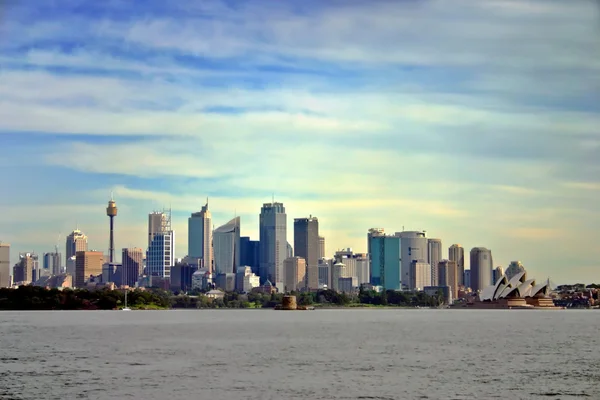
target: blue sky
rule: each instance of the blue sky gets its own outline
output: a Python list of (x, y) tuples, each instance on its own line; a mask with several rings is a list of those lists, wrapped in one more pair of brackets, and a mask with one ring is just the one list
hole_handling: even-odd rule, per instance
[(177, 234), (177, 256), (184, 257), (187, 247), (187, 214), (199, 210), (208, 195), (217, 226), (236, 214), (242, 216), (242, 234), (257, 238), (259, 208), (274, 195), (287, 206), (289, 227), (295, 217), (318, 215), (329, 253), (346, 246), (365, 252), (367, 228), (384, 227), (386, 231), (427, 230), (428, 236), (442, 238), (444, 247), (459, 242), (468, 249), (482, 245), (492, 249), (495, 264), (505, 266), (512, 260), (521, 260), (534, 277), (561, 282), (600, 281), (600, 84), (600, 9), (594, 1), (431, 0), (415, 1), (234, 1), (146, 2), (110, 1), (94, 4), (84, 0), (47, 1), (5, 2), (0, 17), (0, 141), (1, 191), (0, 240), (11, 243), (13, 262), (19, 251), (49, 251), (78, 225), (89, 237), (91, 248), (106, 250), (108, 221), (103, 210), (112, 190), (118, 205), (116, 247), (145, 246), (148, 212), (171, 205)]

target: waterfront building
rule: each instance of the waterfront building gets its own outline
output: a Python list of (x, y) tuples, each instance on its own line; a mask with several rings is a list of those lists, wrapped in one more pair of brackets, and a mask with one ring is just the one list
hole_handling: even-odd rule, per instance
[(284, 286), (286, 292), (297, 291), (302, 291), (306, 289), (306, 282), (307, 278), (306, 276), (307, 268), (305, 259), (301, 257), (295, 257), (287, 258), (284, 262)]
[(0, 242), (0, 288), (4, 288), (11, 287), (12, 283), (11, 280), (10, 257), (10, 244), (2, 242)]
[(551, 288), (549, 280), (537, 285), (535, 279), (527, 279), (527, 273), (523, 271), (509, 279), (504, 274), (495, 284), (487, 286), (481, 290), (475, 302), (467, 304), (476, 308), (506, 308), (510, 309), (531, 308), (548, 308), (552, 309), (556, 308), (553, 301), (549, 296)]
[(174, 265), (175, 233), (171, 227), (171, 213), (169, 209), (162, 212), (154, 212), (149, 214), (148, 235), (148, 248), (146, 258), (146, 271), (149, 276), (158, 277), (169, 279), (171, 267)]
[(238, 271), (236, 277), (236, 291), (243, 293), (251, 293), (252, 289), (256, 288), (260, 286), (260, 280), (258, 276), (252, 271), (251, 267), (247, 266), (238, 267)]
[(209, 210), (208, 197), (206, 203), (202, 208), (200, 212), (192, 213), (188, 220), (188, 257), (201, 260), (200, 268), (205, 268), (212, 272), (213, 264), (213, 249), (212, 245), (213, 241), (212, 234), (212, 216)]
[(410, 273), (411, 281), (409, 286), (409, 290), (416, 291), (420, 291), (427, 287), (431, 286), (431, 271), (430, 264), (424, 260), (413, 260), (410, 265)]
[(236, 273), (222, 273), (216, 275), (215, 280), (214, 278), (215, 287), (222, 289), (227, 292), (231, 292), (235, 290), (236, 280)]
[(240, 217), (236, 217), (231, 220), (214, 231), (213, 234), (214, 273), (217, 275), (222, 274), (233, 274), (237, 273), (237, 267), (240, 266)]
[(458, 275), (458, 282), (459, 286), (462, 285), (467, 286), (464, 281), (465, 264), (464, 263), (464, 248), (459, 244), (454, 244), (449, 247), (449, 255), (448, 260), (456, 262)]
[(493, 263), (491, 250), (483, 247), (476, 247), (471, 250), (470, 255), (471, 287), (474, 292), (477, 292), (492, 284), (492, 275)]
[(143, 272), (143, 261), (144, 251), (140, 248), (123, 248), (122, 251), (121, 280), (121, 284), (131, 287), (135, 286)]
[[(401, 278), (403, 286), (410, 287), (415, 278), (411, 276), (411, 265), (414, 260), (422, 260), (425, 262), (429, 263), (429, 250), (428, 241), (424, 232), (414, 231), (403, 231), (401, 232), (396, 232), (396, 236), (400, 238), (401, 252), (400, 256), (401, 260)], [(431, 270), (429, 275), (431, 278)], [(431, 286), (430, 282), (427, 286)]]
[(103, 253), (99, 251), (78, 251), (76, 254), (75, 287), (79, 288), (83, 288), (90, 277), (96, 277), (102, 274), (103, 271), (104, 257)]
[(520, 261), (511, 261), (511, 262), (507, 268), (506, 272), (506, 276), (509, 280), (513, 277), (522, 272), (526, 271), (524, 266), (523, 265)]
[[(373, 270), (372, 260), (373, 258), (371, 248), (372, 241), (372, 237), (379, 236), (383, 236), (385, 235), (384, 230), (383, 228), (370, 228), (367, 233), (367, 252), (369, 259), (369, 264), (370, 278), (372, 275), (372, 268)], [(378, 273), (377, 276), (379, 276)]]
[(396, 236), (381, 235), (379, 234), (370, 236), (370, 244), (369, 246), (371, 254), (370, 283), (376, 286), (382, 286), (386, 290), (401, 290), (401, 262), (400, 255), (401, 239)]
[(205, 268), (196, 271), (192, 273), (191, 282), (191, 286), (192, 290), (205, 290), (212, 287), (212, 276), (209, 270)]
[(260, 215), (259, 220), (260, 242), (259, 246), (260, 270), (260, 278), (262, 283), (268, 280), (278, 288), (281, 293), (283, 290), (283, 262), (287, 257), (288, 252), (287, 239), (287, 217), (283, 203), (274, 202), (263, 204)]
[(441, 239), (431, 238), (427, 240), (428, 248), (428, 261), (431, 267), (431, 280), (432, 278), (431, 286), (434, 286), (438, 285), (438, 269), (439, 263), (443, 258), (443, 254), (442, 243)]
[(438, 265), (438, 279), (437, 286), (446, 287), (444, 286), (450, 287), (453, 299), (458, 299), (458, 270), (457, 265), (455, 261), (445, 260), (441, 260)]
[(357, 287), (358, 287), (357, 281), (355, 277), (340, 277), (338, 280), (338, 291), (342, 293), (347, 293), (347, 294), (355, 292)]

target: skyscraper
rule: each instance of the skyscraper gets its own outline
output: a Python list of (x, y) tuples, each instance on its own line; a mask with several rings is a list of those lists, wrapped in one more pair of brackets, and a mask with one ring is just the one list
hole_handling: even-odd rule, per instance
[(296, 257), (287, 258), (284, 262), (284, 284), (286, 292), (305, 290), (307, 281), (306, 272), (306, 263), (304, 258)]
[(214, 270), (214, 273), (218, 275), (220, 274), (237, 273), (237, 269), (240, 265), (240, 217), (236, 217), (217, 229), (213, 233)]
[(449, 286), (452, 293), (452, 299), (458, 299), (458, 271), (457, 266), (455, 261), (447, 260), (441, 260), (438, 265), (438, 282), (435, 286)]
[(260, 263), (259, 258), (259, 241), (250, 240), (250, 237), (240, 237), (240, 266), (249, 266), (254, 274), (259, 275), (259, 267)]
[(432, 279), (431, 286), (438, 286), (438, 268), (439, 262), (443, 259), (443, 255), (442, 244), (441, 239), (428, 239), (428, 261), (431, 267), (431, 277)]
[(73, 282), (75, 282), (76, 259), (75, 257), (77, 252), (82, 251), (88, 251), (88, 241), (87, 236), (77, 229), (67, 236), (66, 241), (66, 272), (70, 274), (73, 278)]
[(115, 201), (113, 199), (111, 193), (111, 199), (108, 203), (108, 207), (106, 209), (107, 216), (108, 216), (110, 220), (109, 243), (109, 263), (114, 263), (114, 251), (115, 253), (114, 244), (114, 219), (117, 215), (117, 209)]
[(57, 252), (52, 252), (43, 254), (43, 268), (45, 272), (49, 275), (59, 275), (61, 272), (61, 254)]
[(188, 220), (188, 256), (191, 258), (200, 259), (202, 260), (201, 267), (207, 269), (212, 273), (213, 265), (213, 249), (212, 245), (213, 241), (212, 234), (212, 217), (208, 207), (208, 198), (206, 204), (202, 207), (200, 212), (193, 213)]
[[(402, 285), (408, 287), (409, 287), (414, 280), (411, 276), (411, 265), (414, 260), (417, 260), (429, 263), (429, 250), (428, 241), (425, 236), (425, 232), (413, 231), (404, 231), (398, 232), (395, 235), (400, 238), (401, 252), (401, 261)], [(427, 275), (431, 278), (431, 272)]]
[(321, 236), (319, 236), (319, 259), (325, 258), (325, 237)]
[(259, 227), (260, 235), (260, 242), (259, 246), (260, 252), (260, 276), (262, 284), (268, 280), (283, 291), (283, 262), (287, 255), (287, 217), (283, 203), (273, 202), (263, 204), (261, 210)]
[(82, 288), (91, 276), (97, 276), (103, 273), (102, 269), (104, 261), (104, 256), (102, 252), (98, 251), (78, 251), (76, 254), (76, 261), (75, 280), (74, 286), (78, 288)]
[(409, 290), (422, 290), (426, 287), (431, 285), (431, 270), (430, 265), (427, 261), (423, 260), (412, 260), (410, 266), (411, 271), (409, 275), (411, 279), (409, 286)]
[(318, 289), (318, 263), (320, 252), (320, 248), (319, 223), (317, 218), (311, 215), (307, 218), (296, 218), (294, 221), (294, 248), (295, 256), (301, 257), (305, 260), (306, 266), (307, 281), (311, 289)]
[(483, 290), (486, 287), (492, 284), (492, 275), (493, 263), (491, 250), (483, 247), (474, 247), (470, 253), (470, 269), (471, 273), (470, 277), (471, 289), (475, 292)]
[(401, 290), (401, 271), (400, 252), (401, 239), (395, 236), (379, 235), (370, 236), (370, 242), (369, 246), (371, 253), (371, 284), (381, 286), (387, 290)]
[(458, 285), (465, 285), (464, 278), (465, 265), (464, 262), (464, 248), (459, 244), (454, 244), (449, 247), (449, 260), (456, 262), (457, 267), (458, 281)]
[(147, 273), (151, 276), (166, 278), (170, 278), (170, 269), (174, 264), (175, 234), (171, 227), (171, 212), (166, 210), (162, 212), (154, 212), (149, 215), (148, 244), (148, 248), (146, 260)]
[(0, 288), (5, 288), (11, 286), (11, 281), (10, 277), (11, 273), (10, 268), (10, 244), (6, 243), (0, 242)]
[(143, 257), (144, 253), (142, 248), (123, 248), (122, 251), (121, 284), (133, 287), (138, 281), (139, 276), (142, 275), (143, 265)]

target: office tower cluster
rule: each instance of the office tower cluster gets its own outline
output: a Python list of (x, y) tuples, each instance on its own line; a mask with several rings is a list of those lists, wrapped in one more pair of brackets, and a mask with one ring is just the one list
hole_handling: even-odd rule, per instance
[[(0, 287), (30, 284), (47, 286), (88, 288), (109, 285), (125, 287), (157, 287), (174, 291), (183, 291), (220, 289), (227, 291), (249, 292), (255, 290), (287, 292), (316, 291), (326, 289), (350, 293), (366, 288), (377, 290), (442, 292), (452, 299), (457, 298), (462, 290), (480, 291), (505, 274), (503, 267), (494, 267), (491, 250), (483, 247), (474, 247), (469, 253), (470, 269), (465, 269), (464, 248), (459, 244), (452, 244), (445, 253), (441, 238), (428, 238), (425, 231), (401, 231), (388, 234), (382, 227), (367, 230), (366, 252), (356, 252), (351, 248), (342, 248), (327, 256), (324, 237), (320, 233), (319, 219), (311, 215), (293, 219), (293, 247), (288, 241), (287, 213), (284, 204), (274, 200), (261, 206), (259, 216), (258, 241), (241, 235), (241, 218), (236, 216), (223, 224), (215, 226), (208, 201), (188, 218), (188, 254), (182, 258), (175, 257), (176, 238), (170, 209), (148, 213), (147, 243), (145, 247), (122, 248), (120, 263), (116, 259), (115, 241), (117, 205), (112, 195), (105, 212), (109, 219), (108, 253), (88, 249), (88, 236), (77, 228), (66, 237), (64, 259), (56, 246), (52, 252), (43, 253), (41, 266), (36, 252), (19, 253), (18, 262), (10, 269), (10, 244), (0, 242)], [(520, 261), (513, 261), (505, 271), (508, 278), (525, 270)]]

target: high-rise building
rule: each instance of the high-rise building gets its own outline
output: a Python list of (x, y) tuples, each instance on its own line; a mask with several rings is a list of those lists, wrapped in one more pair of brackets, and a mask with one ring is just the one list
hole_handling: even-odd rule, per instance
[(453, 299), (458, 299), (458, 272), (457, 265), (455, 261), (445, 260), (441, 260), (438, 265), (438, 281), (436, 285), (441, 287), (446, 286), (450, 287), (452, 294)]
[(240, 237), (240, 266), (249, 266), (254, 274), (259, 275), (259, 267), (260, 263), (259, 256), (259, 241), (254, 241), (247, 237)]
[(39, 274), (40, 270), (39, 265), (39, 260), (37, 255), (33, 253), (19, 253), (19, 262), (14, 266), (13, 273), (13, 280), (15, 283), (20, 282), (27, 284), (34, 282), (39, 278)]
[(459, 244), (454, 244), (449, 247), (449, 260), (456, 262), (457, 266), (458, 280), (458, 285), (465, 285), (464, 278), (465, 265), (464, 262), (464, 248)]
[(319, 259), (324, 258), (325, 258), (325, 237), (321, 236), (319, 236)]
[(215, 275), (230, 273), (237, 274), (237, 269), (240, 265), (240, 217), (236, 217), (217, 229), (213, 233), (214, 271)]
[(398, 236), (378, 235), (370, 236), (371, 266), (370, 272), (371, 276), (370, 282), (374, 285), (381, 286), (386, 290), (401, 290), (401, 263), (400, 258), (401, 252), (400, 250), (401, 240)]
[(506, 270), (506, 275), (509, 280), (516, 275), (522, 272), (525, 272), (525, 268), (521, 262), (519, 261), (512, 261), (509, 265)]
[(431, 271), (430, 264), (424, 260), (413, 260), (410, 265), (411, 272), (410, 273), (411, 281), (409, 287), (410, 290), (415, 290), (419, 291), (431, 286)]
[(143, 268), (143, 263), (144, 251), (140, 248), (122, 248), (122, 255), (121, 280), (122, 285), (126, 285), (132, 287), (137, 283), (139, 278), (142, 274)]
[(414, 280), (410, 275), (412, 270), (411, 265), (414, 260), (422, 260), (425, 262), (429, 263), (429, 250), (428, 241), (425, 235), (425, 232), (413, 231), (403, 231), (401, 232), (396, 232), (396, 236), (400, 238), (401, 250), (401, 273), (402, 285), (408, 288)]
[(61, 254), (57, 252), (51, 252), (43, 254), (43, 270), (45, 271), (45, 275), (59, 275), (61, 272)]
[(74, 277), (75, 275), (75, 257), (77, 252), (82, 251), (88, 251), (88, 241), (87, 236), (77, 229), (67, 236), (66, 241), (66, 272), (70, 274)]
[(428, 244), (428, 261), (431, 267), (431, 273), (432, 279), (431, 286), (438, 286), (438, 267), (439, 263), (443, 258), (443, 254), (442, 243), (441, 239), (430, 238), (427, 242)]
[(263, 204), (261, 209), (259, 231), (260, 229), (260, 242), (259, 246), (260, 252), (260, 277), (262, 284), (268, 280), (283, 291), (283, 262), (287, 255), (287, 217), (283, 203), (273, 202)]
[(471, 289), (475, 292), (483, 290), (486, 287), (492, 284), (492, 275), (493, 263), (491, 250), (483, 247), (474, 247), (470, 253)]
[(502, 266), (497, 266), (493, 271), (492, 276), (492, 280), (494, 284), (504, 275), (504, 270)]
[(367, 239), (367, 252), (369, 256), (369, 269), (371, 272), (373, 267), (372, 265), (372, 261), (371, 242), (371, 238), (374, 236), (381, 236), (385, 235), (384, 230), (383, 228), (371, 228), (368, 230)]
[(117, 215), (117, 207), (111, 193), (111, 199), (108, 203), (108, 206), (106, 210), (107, 215), (110, 220), (109, 229), (109, 257), (108, 262), (112, 264), (115, 262), (114, 257), (115, 250), (114, 247), (114, 219)]
[(76, 254), (76, 259), (75, 282), (74, 286), (79, 288), (83, 287), (90, 277), (95, 277), (103, 274), (103, 270), (104, 256), (102, 252), (98, 251), (78, 251)]
[(170, 278), (170, 269), (174, 264), (175, 234), (171, 227), (171, 212), (169, 210), (162, 212), (154, 212), (149, 214), (148, 245), (146, 260), (146, 264), (147, 274), (150, 276), (166, 278)]
[(344, 278), (346, 274), (345, 271), (345, 266), (343, 263), (337, 262), (332, 266), (331, 271), (331, 289), (335, 291), (339, 291), (340, 289), (340, 279)]
[(468, 268), (467, 270), (465, 270), (463, 274), (463, 278), (464, 286), (467, 288), (471, 288), (471, 272)]
[(295, 257), (287, 258), (284, 262), (284, 284), (286, 292), (297, 291), (301, 291), (306, 289), (306, 262), (304, 258), (299, 257)]
[(334, 256), (334, 261), (343, 263), (346, 267), (344, 277), (354, 278), (354, 281), (359, 285), (372, 282), (369, 270), (369, 261), (368, 254), (353, 253), (352, 248), (347, 248), (336, 252)]
[(306, 262), (307, 267), (317, 267), (318, 263), (320, 250), (319, 233), (319, 225), (318, 218), (312, 216), (312, 215), (307, 218), (298, 218), (294, 219), (294, 248), (295, 256), (304, 258)]
[(213, 241), (212, 236), (212, 217), (208, 207), (208, 198), (206, 204), (202, 207), (200, 212), (193, 213), (188, 220), (188, 256), (203, 260), (199, 267), (207, 269), (212, 273), (213, 269), (213, 249), (212, 245)]
[(330, 288), (332, 287), (331, 282), (331, 276), (332, 264), (333, 264), (331, 259), (321, 258), (318, 262), (318, 282), (319, 288), (327, 287)]
[(0, 242), (0, 288), (11, 287), (10, 255), (10, 244), (6, 243)]

